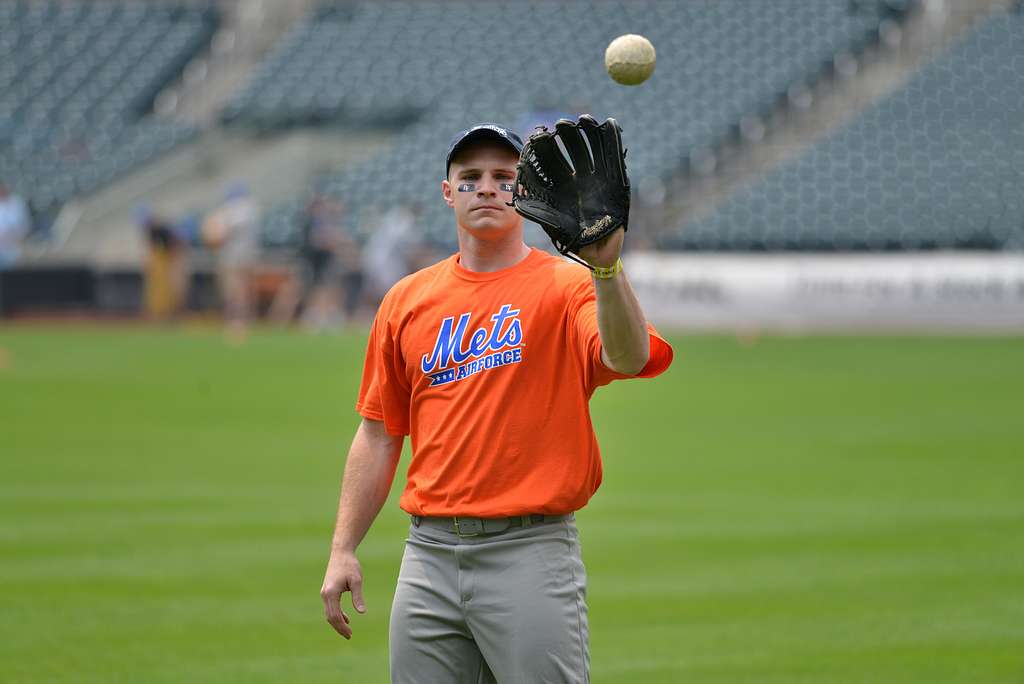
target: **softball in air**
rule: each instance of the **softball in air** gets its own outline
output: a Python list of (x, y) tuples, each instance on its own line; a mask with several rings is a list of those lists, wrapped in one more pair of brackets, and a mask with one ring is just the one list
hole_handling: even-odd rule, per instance
[(632, 34), (626, 34), (614, 39), (608, 46), (605, 53), (605, 63), (607, 71), (613, 80), (624, 85), (638, 85), (648, 79), (655, 69), (656, 55), (654, 47), (648, 39), (640, 35)]

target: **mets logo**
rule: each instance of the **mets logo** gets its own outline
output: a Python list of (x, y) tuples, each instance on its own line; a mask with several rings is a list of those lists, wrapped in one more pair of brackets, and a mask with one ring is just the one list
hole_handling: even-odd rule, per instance
[[(443, 319), (432, 351), (422, 357), (421, 370), (431, 378), (431, 387), (459, 381), (477, 373), (502, 366), (521, 362), (523, 337), (522, 327), (518, 316), (521, 311), (506, 304), (495, 314), (490, 317), (491, 325), (489, 330), (485, 327), (478, 328), (466, 339), (471, 312), (461, 314), (456, 322), (454, 316)], [(457, 365), (449, 369), (451, 362)]]

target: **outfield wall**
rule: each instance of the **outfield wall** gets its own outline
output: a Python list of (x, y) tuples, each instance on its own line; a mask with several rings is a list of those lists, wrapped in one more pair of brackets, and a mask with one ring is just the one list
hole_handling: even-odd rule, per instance
[(715, 330), (782, 330), (799, 331), (836, 330), (1024, 331), (1024, 255), (1000, 253), (785, 254), (714, 254), (634, 252), (624, 258), (629, 277), (650, 318), (660, 326)]
[[(25, 314), (49, 314), (63, 312), (133, 316), (143, 314), (144, 274), (138, 269), (99, 269), (84, 264), (26, 265), (0, 272), (0, 318)], [(219, 308), (219, 297), (213, 275), (208, 271), (195, 270), (191, 273), (185, 305), (187, 311), (205, 311)]]
[[(1024, 332), (1024, 254), (906, 253), (853, 255), (823, 254), (698, 254), (629, 252), (624, 258), (629, 276), (651, 320), (662, 327), (702, 330), (861, 331)], [(82, 266), (33, 266), (0, 272), (0, 316), (69, 310), (138, 315), (142, 309), (143, 274), (136, 271), (98, 271)], [(211, 273), (193, 273), (186, 309), (193, 311), (217, 309), (219, 302)]]

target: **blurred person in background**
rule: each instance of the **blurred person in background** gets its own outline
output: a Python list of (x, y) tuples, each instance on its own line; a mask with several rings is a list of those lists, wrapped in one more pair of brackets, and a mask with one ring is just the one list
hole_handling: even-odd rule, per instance
[(135, 217), (147, 246), (145, 272), (145, 313), (147, 317), (156, 320), (167, 320), (177, 317), (183, 311), (187, 280), (185, 245), (182, 239), (167, 221), (155, 214), (149, 206), (143, 204), (136, 208)]
[(6, 185), (0, 180), (0, 270), (13, 267), (21, 255), (21, 246), (31, 227), (31, 222), (27, 206), (23, 199), (10, 191)]
[(362, 254), (359, 243), (347, 232), (342, 231), (337, 257), (341, 297), (342, 313), (346, 322), (351, 321), (359, 315), (363, 296), (365, 279)]
[(409, 255), (419, 242), (414, 240), (416, 213), (414, 207), (407, 205), (398, 205), (384, 213), (378, 224), (371, 232), (363, 253), (363, 268), (366, 278), (367, 294), (373, 301), (374, 309), (390, 288), (403, 277), (411, 272), (409, 264)]
[(307, 290), (303, 315), (303, 323), (308, 330), (318, 331), (341, 326), (354, 311), (353, 299), (357, 306), (362, 277), (358, 246), (345, 231), (342, 224), (343, 204), (317, 192), (308, 204), (302, 229), (302, 254), (307, 266)]
[(259, 208), (247, 185), (242, 182), (234, 182), (226, 189), (224, 202), (209, 215), (204, 222), (202, 232), (204, 243), (214, 249), (217, 255), (217, 279), (224, 307), (225, 329), (225, 339), (232, 344), (241, 344), (246, 340), (252, 311), (251, 294), (249, 290), (249, 280), (259, 256), (258, 226), (259, 222)]

